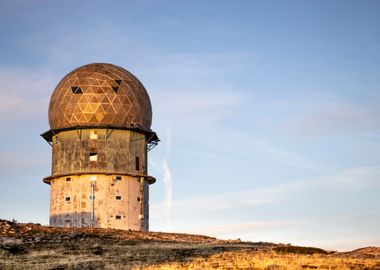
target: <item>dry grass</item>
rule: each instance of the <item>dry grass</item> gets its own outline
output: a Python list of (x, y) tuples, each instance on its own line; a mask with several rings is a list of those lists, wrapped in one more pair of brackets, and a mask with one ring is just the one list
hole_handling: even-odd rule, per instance
[[(191, 269), (195, 270), (206, 269), (246, 269), (269, 270), (276, 270), (285, 269), (289, 270), (308, 269), (314, 269), (355, 270), (372, 269), (370, 270), (380, 269), (380, 259), (368, 259), (344, 258), (334, 255), (324, 255), (316, 254), (312, 255), (276, 253), (275, 251), (266, 252), (229, 251), (231, 252), (227, 252), (219, 253), (207, 258), (197, 258), (189, 261), (166, 263), (168, 264), (152, 265), (142, 268), (149, 270), (165, 269), (169, 270), (173, 269)], [(137, 267), (134, 269), (142, 269), (141, 267)]]
[(338, 253), (332, 254), (297, 254), (276, 252), (273, 248), (254, 248), (241, 244), (179, 243), (150, 241), (140, 242), (116, 242), (107, 240), (87, 239), (83, 241), (67, 241), (63, 243), (47, 243), (26, 247), (26, 253), (12, 254), (0, 250), (0, 269), (146, 269), (150, 270), (163, 269), (252, 269), (262, 270), (299, 269), (333, 269), (337, 270), (376, 269), (380, 270), (380, 258), (356, 258)]
[(374, 247), (368, 247), (345, 253), (329, 253), (318, 248), (304, 247), (258, 242), (258, 243), (234, 241), (224, 241), (199, 235), (147, 232), (140, 232), (100, 229), (74, 229), (54, 228), (33, 224), (21, 224), (0, 220), (0, 269), (36, 269), (40, 270), (47, 269), (178, 269), (260, 269), (270, 270), (291, 269), (334, 269), (338, 270), (349, 269), (380, 269), (380, 248)]

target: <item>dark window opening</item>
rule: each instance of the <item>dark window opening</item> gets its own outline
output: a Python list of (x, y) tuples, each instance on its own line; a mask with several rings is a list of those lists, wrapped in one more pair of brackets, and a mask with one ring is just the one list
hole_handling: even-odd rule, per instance
[(140, 197), (137, 197), (137, 201), (141, 202), (139, 201), (141, 200)]
[(119, 86), (121, 84), (122, 80), (115, 80), (115, 81)]
[(70, 182), (71, 181), (71, 177), (67, 177), (66, 180), (66, 182)]
[(120, 195), (116, 196), (116, 200), (121, 200), (122, 198), (122, 196), (118, 196)]
[(89, 196), (90, 201), (91, 200), (95, 200), (95, 196), (91, 196), (93, 195)]
[(119, 220), (121, 219), (121, 215), (116, 215), (115, 218)]
[(70, 202), (70, 197), (68, 196), (66, 196), (65, 199), (66, 202)]
[(122, 180), (122, 176), (117, 176), (116, 175), (115, 180), (121, 181), (119, 180)]
[(117, 85), (116, 87), (112, 87), (112, 88), (115, 93), (119, 93), (118, 92), (119, 87)]
[(90, 161), (97, 161), (97, 153), (95, 152), (91, 152), (89, 156), (90, 156)]
[(83, 92), (81, 88), (82, 87), (77, 86), (73, 86), (72, 88), (71, 86), (71, 89), (74, 95), (75, 94), (83, 94)]
[(136, 157), (135, 160), (135, 168), (136, 170), (140, 170), (140, 166), (139, 157)]

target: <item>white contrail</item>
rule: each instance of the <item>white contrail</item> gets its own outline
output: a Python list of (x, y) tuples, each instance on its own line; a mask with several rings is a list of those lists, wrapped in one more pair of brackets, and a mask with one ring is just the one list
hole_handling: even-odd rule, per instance
[(162, 159), (163, 177), (164, 184), (165, 188), (165, 219), (166, 223), (169, 228), (171, 227), (171, 219), (172, 197), (172, 177), (171, 172), (168, 161), (170, 155), (172, 142), (172, 136), (171, 129), (168, 127), (166, 130), (166, 154), (164, 158)]
[(165, 189), (165, 218), (167, 226), (171, 227), (171, 222), (170, 215), (172, 203), (172, 178), (170, 169), (166, 158), (165, 157), (162, 161), (163, 171), (163, 178)]
[(161, 214), (160, 216), (164, 218), (166, 223), (167, 229), (170, 229), (172, 225), (171, 222), (172, 200), (172, 176), (169, 164), (169, 158), (171, 150), (172, 138), (171, 132), (170, 128), (167, 128), (166, 133), (166, 137), (164, 141), (164, 145), (165, 151), (164, 155), (162, 159), (160, 159), (161, 163), (156, 163), (153, 158), (149, 160), (149, 164), (157, 171), (162, 175), (165, 192), (165, 197), (163, 202), (158, 204), (160, 209), (156, 212)]

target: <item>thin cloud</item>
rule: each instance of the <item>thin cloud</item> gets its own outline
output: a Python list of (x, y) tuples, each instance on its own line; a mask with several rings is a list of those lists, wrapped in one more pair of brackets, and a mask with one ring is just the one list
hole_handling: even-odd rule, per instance
[(244, 97), (226, 90), (217, 92), (211, 90), (204, 93), (183, 90), (179, 94), (175, 91), (171, 92), (167, 91), (158, 95), (153, 94), (152, 99), (155, 108), (155, 117), (158, 121), (158, 127), (162, 122), (171, 123), (169, 124), (177, 129), (183, 126), (189, 126), (189, 124), (199, 126), (213, 122), (224, 117), (229, 114), (233, 113), (244, 104)]
[(349, 237), (340, 238), (336, 238), (332, 240), (324, 240), (320, 239), (318, 245), (322, 248), (332, 250), (346, 251), (350, 251), (356, 249), (360, 247), (373, 246), (380, 246), (380, 236), (374, 235), (368, 235), (366, 234), (361, 236), (348, 238)]
[(374, 166), (369, 167), (357, 167), (346, 170), (340, 175), (330, 176), (324, 178), (324, 182), (328, 183), (344, 190), (360, 190), (380, 186), (380, 167)]
[(47, 112), (48, 103), (51, 91), (54, 89), (53, 77), (51, 74), (41, 71), (37, 72), (31, 70), (0, 67), (0, 80), (2, 83), (0, 87), (0, 123), (9, 119), (10, 114), (13, 120), (18, 118), (21, 119), (30, 117), (30, 116), (44, 113), (46, 116)]
[[(302, 181), (297, 181), (265, 187), (239, 191), (199, 196), (177, 199), (173, 200), (171, 215), (178, 216), (188, 215), (211, 212), (222, 210), (226, 210), (270, 204), (280, 203), (296, 197), (295, 194), (303, 193), (327, 190), (331, 192), (336, 191), (349, 190), (366, 189), (380, 185), (380, 167), (358, 167), (343, 171), (339, 174), (320, 177), (309, 179)], [(152, 204), (152, 217), (155, 218), (162, 216), (163, 203)]]
[[(250, 57), (252, 57), (251, 53), (242, 51), (228, 51), (221, 53), (174, 53), (166, 54), (164, 53), (156, 54), (153, 59), (154, 63), (145, 69), (144, 73), (149, 74), (153, 74), (170, 78), (178, 78), (178, 76), (183, 77), (186, 81), (190, 78), (202, 78), (218, 74), (229, 74), (236, 73), (243, 70), (245, 64)], [(161, 64), (165, 62), (165, 66)]]
[(0, 113), (5, 113), (12, 110), (12, 109), (26, 105), (26, 101), (24, 98), (12, 96), (6, 96), (2, 95), (4, 96), (0, 96)]
[(376, 216), (380, 215), (380, 210), (371, 210), (373, 211), (357, 212), (355, 213), (351, 212), (348, 214), (337, 214), (330, 218), (330, 220), (346, 220), (344, 221), (355, 219), (362, 219), (366, 217)]
[[(253, 136), (231, 129), (226, 129), (222, 127), (218, 128), (209, 128), (198, 134), (192, 134), (191, 141), (197, 141), (203, 151), (193, 151), (191, 150), (184, 152), (188, 154), (205, 156), (210, 158), (214, 158), (232, 160), (249, 161), (256, 160), (278, 164), (282, 164), (298, 168), (325, 173), (327, 171), (316, 162), (300, 154), (287, 150), (275, 145), (271, 142), (267, 140)], [(181, 152), (181, 149), (175, 149), (175, 151)], [(223, 144), (223, 148), (218, 147)], [(210, 141), (214, 142), (211, 144), (208, 142)], [(218, 133), (218, 137), (214, 135)]]
[(338, 133), (376, 131), (380, 131), (380, 111), (378, 107), (369, 105), (365, 107), (349, 104), (337, 104), (333, 106), (328, 107), (320, 106), (319, 110), (305, 114), (298, 118), (283, 125), (284, 127), (292, 129), (304, 135), (315, 137), (324, 136)]
[[(171, 214), (174, 216), (189, 215), (198, 213), (211, 212), (219, 210), (233, 209), (242, 207), (262, 205), (265, 204), (270, 204), (281, 201), (283, 198), (276, 189), (270, 188), (260, 188), (262, 189), (249, 190), (217, 194), (213, 194), (202, 196), (191, 197), (179, 199), (173, 201)], [(162, 216), (162, 210), (164, 203), (152, 204), (152, 216), (153, 218)]]
[[(220, 121), (224, 120), (232, 115), (238, 115), (239, 111), (246, 104), (244, 94), (238, 94), (227, 91), (221, 91), (216, 94), (214, 91), (206, 91), (202, 93), (191, 91), (186, 91), (183, 93), (174, 93), (163, 94), (153, 98), (155, 106), (155, 119), (159, 119), (157, 126), (161, 126), (163, 122), (170, 124), (176, 132), (181, 132), (181, 137), (185, 138), (191, 133), (191, 141), (203, 146), (201, 151), (185, 149), (174, 147), (174, 151), (189, 154), (202, 155), (221, 159), (250, 160), (258, 160), (288, 165), (308, 170), (324, 172), (320, 165), (306, 157), (274, 145), (271, 141), (249, 135), (243, 132), (239, 132), (234, 129), (226, 129), (225, 122), (220, 126)], [(207, 130), (203, 130), (201, 133), (185, 132), (190, 128), (193, 130), (204, 126), (207, 125)], [(225, 145), (221, 149), (220, 145)]]
[[(25, 153), (18, 155), (14, 151), (8, 152), (3, 151), (4, 156), (0, 156), (0, 175), (4, 177), (0, 181), (7, 181), (7, 177), (12, 176), (29, 175), (31, 171), (44, 165), (49, 164), (49, 157), (39, 158), (35, 156), (32, 158), (25, 157)], [(24, 168), (21, 171), (20, 168)]]
[(213, 236), (220, 238), (224, 238), (239, 235), (243, 235), (250, 232), (260, 230), (260, 231), (267, 230), (271, 230), (275, 228), (282, 228), (291, 226), (292, 227), (302, 225), (304, 224), (304, 221), (259, 221), (257, 222), (250, 222), (240, 223), (222, 226), (218, 226), (198, 228), (192, 229), (185, 232), (189, 233), (202, 234)]

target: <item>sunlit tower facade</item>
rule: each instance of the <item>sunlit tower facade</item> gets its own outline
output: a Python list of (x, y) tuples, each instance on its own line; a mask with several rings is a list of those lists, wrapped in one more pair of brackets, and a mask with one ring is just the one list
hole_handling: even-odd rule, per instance
[(155, 132), (151, 131), (152, 111), (149, 97), (142, 83), (132, 74), (121, 67), (110, 64), (95, 63), (79, 67), (68, 74), (58, 83), (51, 97), (49, 108), (49, 118), (50, 130), (40, 135), (52, 146), (52, 174), (42, 180), (50, 186), (50, 225), (57, 227), (94, 227), (139, 230), (147, 231), (149, 227), (149, 186), (157, 180), (148, 174), (148, 151), (158, 144), (159, 140)]

